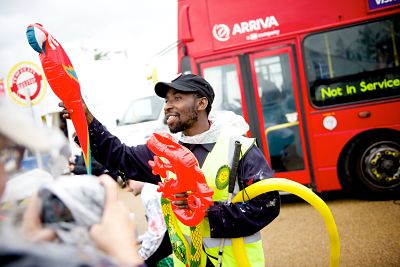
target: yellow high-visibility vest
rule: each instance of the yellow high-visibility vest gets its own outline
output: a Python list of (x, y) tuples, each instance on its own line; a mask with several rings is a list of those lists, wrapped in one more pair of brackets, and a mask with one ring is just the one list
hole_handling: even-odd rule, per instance
[[(177, 220), (172, 210), (168, 200), (162, 199), (162, 205), (163, 211), (174, 252), (174, 266), (205, 266), (207, 258), (207, 254), (213, 257), (208, 257), (216, 267), (217, 261), (221, 238), (210, 238), (210, 228), (207, 216), (203, 219), (196, 229), (188, 227)], [(227, 201), (229, 194), (228, 190), (229, 184), (229, 176), (235, 141), (240, 141), (242, 145), (241, 148), (240, 158), (246, 153), (255, 142), (254, 138), (247, 138), (242, 136), (238, 136), (233, 138), (225, 138), (217, 141), (212, 151), (208, 154), (202, 167), (208, 186), (214, 190), (213, 201)], [(247, 256), (252, 266), (265, 266), (265, 261), (260, 231), (250, 236), (244, 237), (245, 248)], [(232, 240), (227, 237), (224, 241), (224, 246), (222, 260), (222, 265), (232, 267), (238, 266), (235, 259), (232, 248)], [(206, 252), (205, 254), (203, 248), (192, 256), (193, 250), (199, 249), (200, 238)], [(168, 173), (168, 178), (175, 178), (173, 173)], [(238, 185), (236, 180), (235, 192), (239, 191)], [(191, 257), (197, 258), (190, 261)]]

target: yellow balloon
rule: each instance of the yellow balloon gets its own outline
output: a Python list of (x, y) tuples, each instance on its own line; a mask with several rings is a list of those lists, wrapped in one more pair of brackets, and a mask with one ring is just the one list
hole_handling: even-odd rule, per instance
[(232, 247), (234, 254), (235, 257), (238, 264), (236, 265), (243, 267), (250, 267), (251, 265), (249, 264), (247, 256), (245, 250), (244, 241), (243, 237), (239, 238), (232, 238)]
[[(260, 181), (249, 186), (244, 190), (240, 191), (233, 199), (232, 202), (235, 203), (249, 200), (261, 194), (272, 191), (285, 191), (296, 195), (305, 200), (317, 210), (323, 218), (329, 235), (330, 243), (330, 266), (333, 267), (339, 266), (340, 250), (340, 244), (338, 231), (332, 214), (329, 208), (322, 199), (308, 188), (299, 183), (283, 178), (272, 178)], [(239, 266), (250, 266), (247, 256), (245, 252), (243, 238), (235, 238), (232, 242), (234, 253)]]

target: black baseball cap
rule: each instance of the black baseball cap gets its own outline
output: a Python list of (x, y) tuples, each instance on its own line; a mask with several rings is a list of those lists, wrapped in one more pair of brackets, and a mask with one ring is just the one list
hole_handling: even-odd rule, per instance
[(181, 74), (169, 83), (165, 82), (158, 82), (155, 86), (155, 92), (159, 97), (165, 98), (168, 90), (172, 88), (178, 91), (187, 92), (197, 92), (202, 96), (206, 97), (211, 106), (215, 96), (214, 91), (212, 87), (205, 79), (200, 76), (192, 74)]

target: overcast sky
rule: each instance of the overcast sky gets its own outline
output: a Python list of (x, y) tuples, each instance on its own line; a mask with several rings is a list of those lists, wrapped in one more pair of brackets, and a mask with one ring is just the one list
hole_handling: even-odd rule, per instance
[[(26, 29), (29, 24), (37, 22), (42, 24), (63, 46), (70, 58), (77, 72), (79, 80), (84, 80), (84, 87), (95, 87), (86, 81), (94, 78), (118, 81), (126, 86), (126, 90), (134, 90), (135, 86), (141, 84), (145, 75), (143, 71), (146, 64), (150, 63), (152, 56), (177, 40), (177, 21), (176, 17), (177, 9), (177, 0), (0, 0), (0, 78), (7, 79), (8, 72), (17, 63), (23, 61), (31, 61), (40, 65), (38, 54), (29, 45), (26, 38)], [(94, 48), (103, 51), (110, 51), (110, 60), (99, 63), (93, 61)], [(100, 83), (92, 81), (95, 86), (110, 83), (107, 81)], [(175, 69), (175, 62), (171, 62), (171, 68)], [(103, 75), (105, 70), (111, 75)], [(119, 51), (125, 51), (121, 54), (114, 54)], [(92, 73), (98, 71), (98, 76)]]

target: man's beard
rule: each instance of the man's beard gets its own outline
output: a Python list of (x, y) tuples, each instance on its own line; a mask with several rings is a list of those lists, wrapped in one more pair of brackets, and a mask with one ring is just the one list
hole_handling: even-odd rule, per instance
[(182, 132), (190, 128), (194, 125), (194, 123), (198, 121), (198, 114), (195, 109), (193, 106), (189, 112), (189, 119), (188, 119), (185, 121), (183, 121), (179, 120), (175, 127), (169, 127), (169, 129), (171, 133), (175, 133)]

